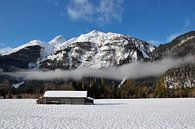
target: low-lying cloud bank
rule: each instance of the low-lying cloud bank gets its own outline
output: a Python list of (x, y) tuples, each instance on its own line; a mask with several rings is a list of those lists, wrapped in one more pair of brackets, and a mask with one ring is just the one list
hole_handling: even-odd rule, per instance
[(113, 67), (105, 69), (97, 69), (79, 68), (75, 70), (59, 70), (59, 69), (52, 71), (27, 71), (11, 73), (4, 73), (12, 76), (21, 77), (27, 80), (46, 80), (63, 79), (63, 80), (70, 79), (74, 79), (78, 80), (83, 78), (84, 77), (93, 77), (104, 78), (120, 80), (125, 78), (132, 79), (136, 79), (145, 77), (158, 76), (164, 73), (169, 69), (180, 65), (192, 63), (195, 63), (195, 57), (193, 56), (185, 56), (187, 57), (176, 59), (170, 58), (166, 58), (162, 60), (153, 62), (135, 62), (118, 67)]

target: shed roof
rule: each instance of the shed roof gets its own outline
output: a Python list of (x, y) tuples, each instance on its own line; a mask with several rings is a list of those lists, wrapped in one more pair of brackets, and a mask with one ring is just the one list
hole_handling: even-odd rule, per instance
[(44, 97), (76, 97), (74, 98), (78, 97), (76, 98), (83, 97), (87, 97), (87, 91), (46, 91), (43, 96)]

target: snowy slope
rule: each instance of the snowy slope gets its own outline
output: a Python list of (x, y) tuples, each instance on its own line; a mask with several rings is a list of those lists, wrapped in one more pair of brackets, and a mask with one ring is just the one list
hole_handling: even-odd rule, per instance
[(9, 55), (17, 52), (18, 51), (19, 51), (30, 46), (37, 46), (35, 45), (41, 46), (42, 42), (39, 40), (33, 40), (31, 41), (16, 48), (14, 48), (10, 50), (5, 52), (6, 53), (0, 53), (3, 55)]
[(8, 47), (0, 49), (0, 55), (8, 52), (12, 50), (12, 48)]
[(41, 57), (45, 57), (53, 53), (55, 47), (49, 44), (43, 42), (39, 40), (31, 40), (33, 41), (29, 41), (29, 42), (22, 45), (18, 47), (11, 49), (8, 51), (6, 51), (1, 53), (1, 56), (10, 55), (19, 51), (23, 49), (26, 49), (31, 46), (38, 46), (42, 47), (41, 53)]
[[(94, 30), (90, 32), (89, 33), (83, 34), (78, 37), (75, 37), (71, 39), (66, 41), (60, 45), (59, 44), (59, 49), (61, 49), (61, 50), (77, 42), (91, 42), (96, 44), (94, 45), (101, 46), (105, 46), (111, 44), (113, 44), (117, 42), (122, 44), (123, 42), (126, 43), (128, 43), (123, 40), (125, 39), (122, 39), (120, 40), (121, 37), (126, 38), (126, 40), (132, 40), (132, 44), (133, 43), (138, 47), (140, 47), (140, 49), (144, 49), (143, 46), (144, 45), (139, 43), (141, 42), (137, 42), (138, 40), (134, 38), (126, 36), (121, 34), (115, 33), (110, 32), (106, 33)], [(149, 50), (151, 53), (154, 49), (154, 46), (153, 45), (149, 45)], [(145, 41), (140, 41), (143, 42)]]
[(65, 40), (63, 36), (64, 35), (59, 35), (55, 37), (50, 41), (47, 43), (55, 47), (55, 49), (59, 49), (58, 48), (61, 44), (65, 42)]

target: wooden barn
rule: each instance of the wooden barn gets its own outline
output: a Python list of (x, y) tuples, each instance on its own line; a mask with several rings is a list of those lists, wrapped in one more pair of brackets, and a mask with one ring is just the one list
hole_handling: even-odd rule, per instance
[(94, 103), (94, 99), (87, 96), (87, 91), (46, 91), (43, 96), (38, 99), (37, 102), (37, 103), (42, 104), (92, 104)]

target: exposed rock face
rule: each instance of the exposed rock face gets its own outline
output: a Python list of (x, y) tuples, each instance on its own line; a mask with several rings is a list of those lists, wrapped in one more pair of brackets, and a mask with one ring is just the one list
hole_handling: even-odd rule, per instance
[(195, 87), (195, 64), (188, 64), (175, 68), (171, 69), (166, 72), (164, 76), (165, 76), (165, 86), (169, 88), (174, 88), (178, 87), (182, 88), (183, 86), (183, 88), (190, 87)]

